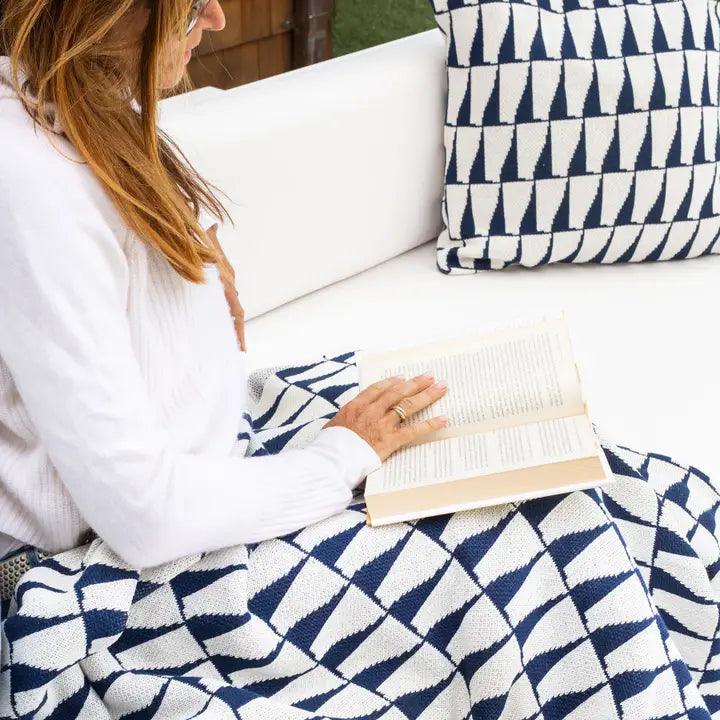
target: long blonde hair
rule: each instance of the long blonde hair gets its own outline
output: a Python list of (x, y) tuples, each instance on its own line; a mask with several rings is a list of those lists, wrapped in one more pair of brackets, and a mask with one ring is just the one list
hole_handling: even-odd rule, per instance
[[(127, 225), (144, 241), (161, 252), (180, 275), (191, 282), (204, 284), (203, 264), (218, 262), (220, 256), (197, 221), (202, 207), (219, 220), (230, 215), (214, 194), (215, 188), (202, 179), (179, 148), (157, 125), (158, 102), (162, 97), (160, 75), (167, 50), (180, 43), (185, 31), (191, 0), (22, 0), (5, 1), (0, 22), (0, 51), (10, 56), (14, 88), (34, 120), (48, 130), (51, 125), (48, 103), (53, 103), (64, 133), (100, 181)], [(147, 13), (147, 22), (136, 37), (119, 44), (117, 23), (139, 17), (141, 9)], [(178, 89), (189, 89), (191, 85), (185, 73)], [(132, 105), (133, 99), (140, 106), (140, 113)], [(21, 84), (19, 69), (27, 78)]]

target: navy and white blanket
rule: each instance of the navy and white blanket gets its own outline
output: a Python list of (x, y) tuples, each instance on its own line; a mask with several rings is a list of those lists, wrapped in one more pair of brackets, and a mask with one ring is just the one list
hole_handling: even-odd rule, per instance
[[(605, 448), (617, 480), (604, 491), (590, 491), (376, 528), (367, 527), (360, 494), (346, 511), (283, 538), (199, 555), (139, 573), (123, 564), (101, 540), (54, 556), (24, 575), (3, 625), (0, 718), (274, 720), (362, 718), (370, 720), (565, 719), (578, 720), (720, 718), (720, 691), (718, 493), (705, 475), (664, 458), (609, 445)], [(256, 405), (238, 442), (246, 454), (271, 453), (306, 443), (335, 411), (357, 393), (355, 357), (350, 353), (310, 365), (256, 373), (249, 379)]]

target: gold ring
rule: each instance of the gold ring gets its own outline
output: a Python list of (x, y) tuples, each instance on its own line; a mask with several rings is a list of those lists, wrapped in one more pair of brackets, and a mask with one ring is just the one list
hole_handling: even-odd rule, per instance
[(391, 409), (397, 413), (400, 418), (401, 421), (405, 421), (407, 419), (407, 415), (404, 409), (399, 405), (394, 405)]

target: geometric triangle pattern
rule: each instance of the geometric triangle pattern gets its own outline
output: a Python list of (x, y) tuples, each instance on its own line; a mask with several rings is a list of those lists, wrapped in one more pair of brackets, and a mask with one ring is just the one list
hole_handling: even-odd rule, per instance
[[(664, 456), (643, 454), (602, 442), (616, 481), (605, 488), (370, 528), (361, 494), (342, 512), (284, 537), (192, 556), (140, 572), (126, 565), (100, 539), (41, 561), (24, 574), (1, 614), (0, 717), (4, 719), (125, 718), (136, 720), (339, 720), (570, 719), (708, 719), (720, 717), (720, 649), (718, 587), (720, 580), (720, 495), (707, 477)], [(355, 355), (351, 352), (304, 365), (255, 372), (248, 381), (253, 406), (236, 446), (239, 454), (274, 453), (302, 445), (359, 388)]]
[(720, 25), (714, 0), (487, 0), (430, 0), (447, 50), (447, 109), (444, 129), (445, 183), (441, 207), (444, 228), (437, 240), (437, 266), (444, 273), (463, 274), (515, 265), (531, 267), (549, 263), (613, 263), (683, 259), (720, 252)]

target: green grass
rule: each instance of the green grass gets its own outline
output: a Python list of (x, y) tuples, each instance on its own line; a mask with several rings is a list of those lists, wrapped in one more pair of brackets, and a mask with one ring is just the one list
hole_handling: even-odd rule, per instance
[(336, 0), (333, 28), (333, 55), (337, 56), (434, 28), (436, 26), (429, 0)]

